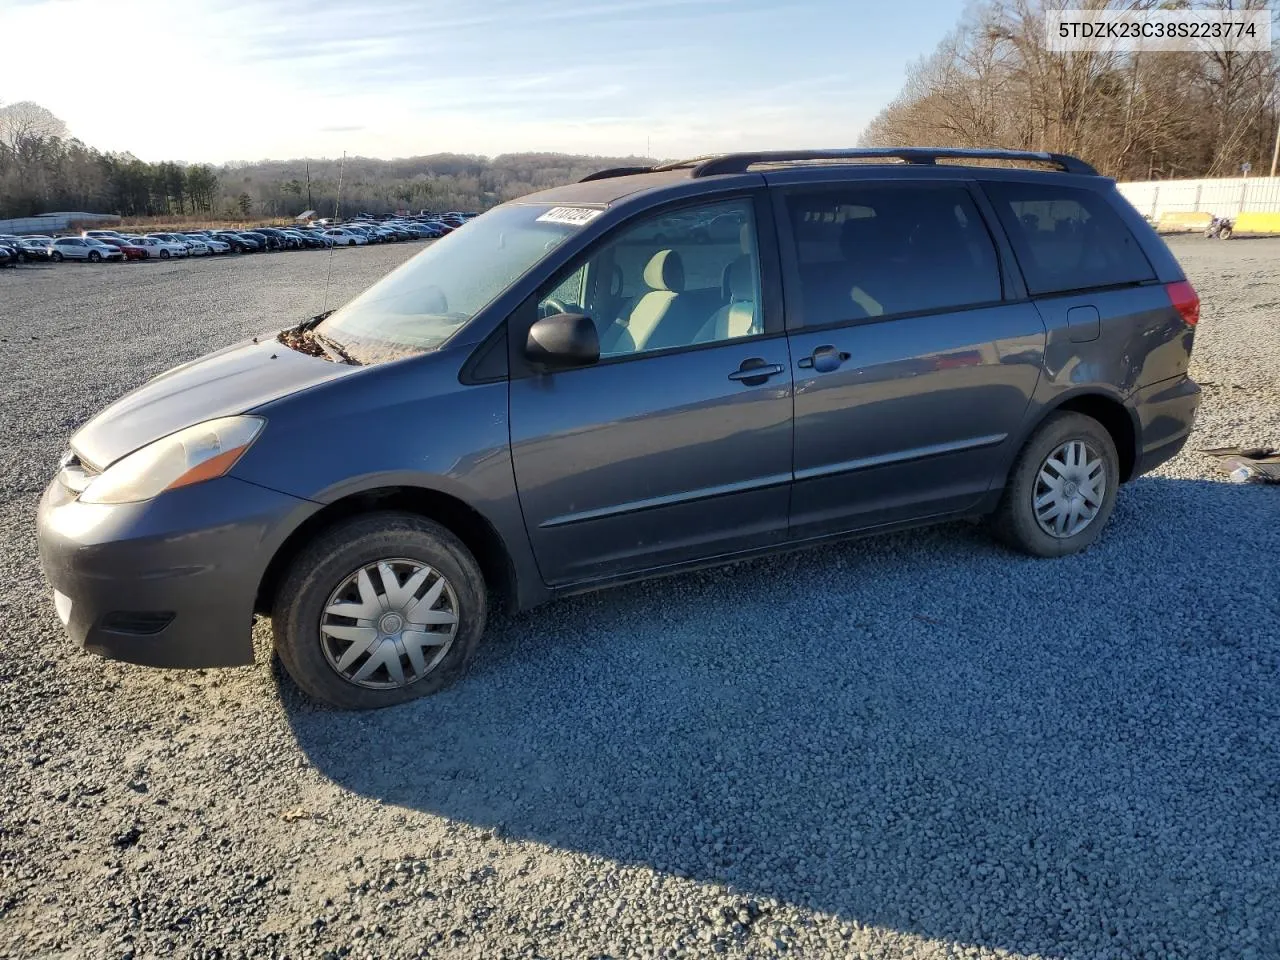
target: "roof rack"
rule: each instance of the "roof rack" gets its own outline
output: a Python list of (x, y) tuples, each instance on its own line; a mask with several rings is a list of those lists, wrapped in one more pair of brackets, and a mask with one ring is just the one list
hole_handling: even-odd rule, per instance
[(731, 155), (723, 154), (711, 154), (683, 160), (674, 161), (648, 166), (629, 166), (606, 169), (590, 174), (577, 182), (584, 182), (638, 174), (657, 172), (665, 172), (696, 167), (705, 162), (722, 158)]
[(628, 175), (692, 168), (691, 176), (696, 178), (745, 172), (753, 165), (835, 161), (898, 161), (909, 164), (933, 165), (939, 160), (966, 160), (991, 159), (1052, 164), (1067, 173), (1097, 176), (1098, 172), (1089, 164), (1071, 155), (1046, 152), (999, 149), (940, 148), (912, 147), (908, 148), (852, 148), (799, 151), (772, 151), (710, 155), (645, 167), (641, 166), (613, 168), (592, 173), (578, 182), (584, 182)]
[(601, 170), (590, 174), (580, 179), (578, 183), (651, 172), (656, 168), (647, 166), (626, 166)]
[[(697, 159), (692, 174), (695, 178), (745, 172), (753, 165), (822, 161), (895, 160), (910, 164), (934, 165), (939, 159), (991, 159), (1053, 164), (1069, 174), (1098, 175), (1094, 167), (1071, 155), (1044, 152), (997, 149), (940, 148), (912, 147), (908, 148), (863, 148), (798, 151), (768, 151), (752, 153), (735, 153)], [(683, 166), (687, 161), (671, 167)]]

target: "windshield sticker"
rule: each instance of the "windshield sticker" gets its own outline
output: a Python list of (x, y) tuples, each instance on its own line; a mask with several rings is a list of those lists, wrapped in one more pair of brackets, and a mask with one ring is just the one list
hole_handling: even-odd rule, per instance
[(575, 226), (583, 226), (604, 212), (600, 209), (576, 207), (555, 207), (535, 219), (539, 222), (545, 222), (558, 223)]

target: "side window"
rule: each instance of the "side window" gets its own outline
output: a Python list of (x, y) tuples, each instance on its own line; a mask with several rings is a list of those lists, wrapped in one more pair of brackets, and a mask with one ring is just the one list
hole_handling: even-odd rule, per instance
[(539, 301), (539, 317), (558, 312), (581, 312), (591, 317), (600, 333), (602, 357), (613, 357), (744, 337), (764, 332), (758, 248), (752, 200), (735, 200), (664, 213), (621, 228)]
[(803, 325), (810, 326), (964, 307), (1001, 300), (1000, 274), (995, 246), (968, 191), (960, 186), (854, 184), (846, 188), (790, 192), (785, 200), (793, 235)]
[(585, 309), (585, 288), (587, 269), (587, 264), (583, 263), (567, 277), (540, 302), (539, 317), (558, 312), (580, 313)]
[(1030, 293), (1043, 294), (1152, 280), (1155, 273), (1131, 232), (1102, 195), (1089, 190), (1050, 184), (994, 180), (983, 184), (1014, 245)]

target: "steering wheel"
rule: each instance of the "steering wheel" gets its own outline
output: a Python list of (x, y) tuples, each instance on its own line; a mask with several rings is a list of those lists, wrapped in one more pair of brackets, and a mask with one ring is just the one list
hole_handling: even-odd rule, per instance
[(547, 298), (542, 301), (539, 307), (539, 312), (540, 318), (548, 317), (554, 314), (566, 314), (570, 312), (568, 306), (560, 300), (552, 298)]

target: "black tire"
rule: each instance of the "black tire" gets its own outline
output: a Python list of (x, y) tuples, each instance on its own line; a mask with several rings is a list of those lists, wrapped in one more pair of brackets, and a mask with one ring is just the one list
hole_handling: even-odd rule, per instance
[(101, 261), (101, 255), (95, 250), (91, 250), (88, 255), (88, 261), (92, 263), (97, 263)]
[(57, 263), (63, 262), (64, 258), (63, 254), (57, 251), (55, 251), (51, 254), (50, 258), (52, 262)]
[(170, 253), (167, 249), (162, 249), (159, 254), (159, 259), (170, 259)]
[[(1062, 411), (1050, 415), (1025, 444), (1014, 463), (999, 506), (991, 521), (992, 530), (999, 539), (1014, 549), (1037, 557), (1061, 557), (1086, 549), (1098, 539), (1114, 508), (1119, 482), (1119, 459), (1112, 436), (1097, 420), (1079, 413)], [(1072, 440), (1083, 441), (1099, 455), (1105, 472), (1105, 488), (1100, 506), (1092, 521), (1075, 535), (1061, 538), (1051, 535), (1042, 529), (1036, 518), (1034, 503), (1040, 471), (1051, 453)]]
[(1224, 226), (1218, 233), (1218, 238), (1222, 240), (1230, 239), (1232, 235), (1232, 228), (1228, 226)]
[[(483, 576), (475, 559), (459, 539), (438, 523), (411, 513), (381, 512), (355, 517), (323, 533), (294, 559), (275, 594), (272, 619), (276, 650), (285, 669), (301, 689), (311, 697), (341, 709), (375, 709), (398, 704), (439, 691), (456, 680), (464, 670), (485, 628), (488, 602)], [(324, 606), (335, 589), (362, 566), (391, 558), (403, 558), (427, 564), (445, 576), (458, 601), (458, 623), (454, 640), (441, 662), (419, 679), (403, 687), (376, 689), (361, 686), (341, 676), (323, 653), (320, 624)]]

